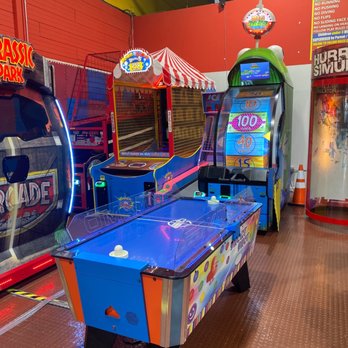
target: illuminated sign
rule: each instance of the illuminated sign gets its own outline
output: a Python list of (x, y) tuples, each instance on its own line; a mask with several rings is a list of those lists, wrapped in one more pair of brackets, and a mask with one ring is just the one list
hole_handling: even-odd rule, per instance
[(135, 49), (127, 52), (120, 60), (120, 65), (121, 69), (127, 73), (145, 72), (148, 71), (152, 64), (152, 60), (151, 57), (148, 52), (145, 51), (140, 49)]
[(259, 112), (255, 113), (230, 113), (227, 131), (227, 133), (242, 132), (265, 132), (267, 117), (267, 112)]
[(255, 8), (248, 12), (245, 16), (243, 20), (243, 27), (249, 34), (253, 35), (258, 38), (263, 35), (270, 31), (273, 27), (275, 23), (275, 17), (273, 13), (269, 10), (265, 8)]
[(25, 69), (34, 70), (35, 64), (33, 61), (33, 48), (29, 43), (12, 38), (4, 36), (0, 36), (0, 83), (25, 84), (25, 79), (23, 73)]

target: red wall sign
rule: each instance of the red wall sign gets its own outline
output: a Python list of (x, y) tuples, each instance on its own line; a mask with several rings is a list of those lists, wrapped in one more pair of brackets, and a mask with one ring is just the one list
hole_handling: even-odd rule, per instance
[(33, 61), (33, 48), (29, 43), (12, 38), (4, 36), (0, 36), (0, 83), (4, 83), (25, 84), (25, 80), (23, 75), (24, 69), (35, 70), (35, 65)]

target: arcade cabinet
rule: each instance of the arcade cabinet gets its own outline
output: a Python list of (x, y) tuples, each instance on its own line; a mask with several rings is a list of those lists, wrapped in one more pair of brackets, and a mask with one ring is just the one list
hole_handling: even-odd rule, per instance
[(206, 77), (169, 49), (165, 48), (152, 54), (140, 49), (130, 50), (120, 59), (120, 63), (115, 66), (112, 92), (115, 105), (113, 121), (115, 138), (114, 145), (114, 156), (103, 162), (92, 167), (91, 171), (94, 183), (96, 206), (112, 202), (118, 197), (129, 197), (138, 193), (150, 190), (168, 192), (174, 187), (181, 188), (196, 179), (199, 166), (199, 152), (202, 142), (204, 126), (204, 116), (202, 106), (201, 90), (214, 88), (214, 82)]
[(72, 155), (67, 128), (58, 102), (53, 95), (53, 72), (46, 59), (35, 53), (29, 43), (5, 36), (0, 36), (0, 108), (2, 119), (0, 123), (0, 267), (0, 291), (54, 264), (50, 251), (59, 244), (67, 242), (70, 238), (64, 227), (72, 204)]
[[(201, 168), (199, 174), (199, 190), (209, 196), (213, 195), (225, 199), (234, 196), (247, 187), (251, 187), (253, 199), (262, 204), (259, 229), (265, 231), (279, 223), (281, 207), (286, 203), (289, 195), (290, 177), (290, 161), (293, 87), (287, 69), (283, 61), (282, 49), (278, 46), (272, 46), (268, 48), (243, 49), (228, 76), (229, 88), (223, 97), (217, 121), (214, 160), (214, 165)], [(263, 8), (256, 8), (248, 13), (245, 20), (254, 31), (255, 26), (251, 22), (262, 16), (272, 19), (271, 15), (266, 16), (268, 10)], [(260, 34), (258, 29), (255, 39), (259, 40)], [(254, 11), (254, 15), (249, 14)]]
[(306, 204), (306, 214), (311, 218), (323, 222), (346, 226), (348, 226), (348, 182), (347, 178), (348, 170), (348, 48), (347, 44), (333, 45), (320, 48), (313, 52), (312, 67), (312, 95), (309, 146), (308, 171), (307, 181), (308, 185)]

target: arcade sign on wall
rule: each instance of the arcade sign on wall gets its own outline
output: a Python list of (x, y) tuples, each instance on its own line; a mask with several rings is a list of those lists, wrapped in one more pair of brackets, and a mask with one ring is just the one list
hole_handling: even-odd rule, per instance
[(29, 43), (16, 39), (5, 36), (0, 36), (0, 83), (10, 83), (20, 85), (24, 85), (26, 81), (23, 74), (25, 69), (34, 70), (35, 68), (35, 64), (33, 61), (33, 48)]
[(273, 27), (276, 21), (273, 13), (269, 10), (265, 8), (254, 8), (248, 12), (245, 16), (243, 20), (243, 26), (246, 31), (250, 34), (255, 36), (255, 38), (259, 38), (263, 35), (269, 32)]
[(348, 75), (348, 44), (347, 44), (330, 45), (318, 48), (313, 52), (312, 65), (312, 78), (336, 77), (342, 75)]
[(152, 64), (152, 60), (150, 55), (149, 54), (149, 53), (144, 50), (140, 49), (134, 49), (127, 52), (121, 57), (120, 61), (120, 65), (121, 69), (127, 73), (145, 72), (148, 71)]

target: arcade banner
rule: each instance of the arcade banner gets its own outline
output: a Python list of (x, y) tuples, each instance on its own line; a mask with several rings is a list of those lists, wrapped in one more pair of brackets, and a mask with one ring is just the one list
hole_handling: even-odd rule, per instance
[(19, 84), (21, 85), (25, 84), (24, 69), (34, 70), (35, 66), (33, 59), (33, 50), (32, 46), (28, 43), (17, 39), (5, 36), (0, 36), (0, 84), (3, 83)]
[(335, 44), (341, 44), (348, 41), (348, 0), (313, 0), (312, 15), (312, 40), (311, 44), (312, 48), (311, 52), (320, 47)]
[[(3, 237), (10, 233), (13, 228), (11, 224), (15, 223), (15, 232), (24, 232), (35, 226), (45, 218), (52, 210), (56, 208), (57, 202), (57, 172), (55, 168), (49, 170), (29, 173), (27, 180), (18, 184), (17, 188), (7, 182), (5, 178), (0, 178), (0, 237)], [(13, 219), (13, 214), (15, 215)]]

